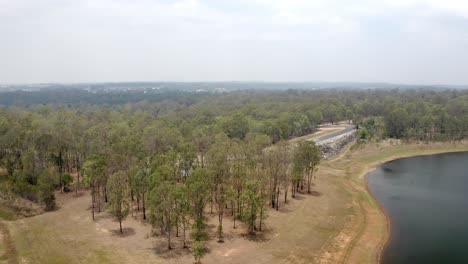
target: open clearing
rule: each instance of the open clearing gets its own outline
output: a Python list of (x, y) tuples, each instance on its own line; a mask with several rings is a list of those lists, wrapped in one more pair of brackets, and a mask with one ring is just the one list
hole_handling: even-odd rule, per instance
[(344, 130), (350, 126), (350, 124), (346, 122), (342, 122), (336, 125), (329, 125), (318, 127), (317, 131), (311, 134), (306, 135), (301, 137), (298, 137), (288, 140), (289, 143), (297, 143), (301, 141), (309, 141), (327, 135), (332, 134), (335, 132)]
[[(448, 143), (429, 144), (403, 143), (399, 141), (384, 141), (350, 149), (333, 160), (322, 162), (316, 176), (312, 195), (301, 194), (295, 199), (288, 199), (288, 204), (281, 203), (279, 211), (269, 210), (269, 216), (266, 222), (266, 230), (253, 240), (245, 236), (245, 227), (241, 225), (233, 230), (230, 212), (226, 212), (226, 217), (224, 221), (225, 243), (217, 243), (214, 237), (207, 242), (208, 251), (202, 260), (203, 263), (370, 263), (376, 262), (387, 232), (387, 223), (374, 200), (367, 194), (364, 178), (365, 173), (380, 162), (399, 157), (440, 152), (468, 150), (468, 142), (454, 144)], [(152, 228), (131, 216), (122, 223), (125, 230), (124, 236), (118, 235), (118, 224), (106, 213), (98, 213), (94, 223), (91, 218), (89, 193), (83, 191), (81, 196), (75, 198), (74, 193), (64, 194), (57, 193), (58, 210), (29, 218), (6, 222), (16, 246), (19, 263), (194, 263), (193, 258), (189, 249), (183, 249), (179, 238), (174, 243), (175, 249), (169, 252), (165, 248), (165, 238), (146, 238)], [(216, 226), (216, 216), (206, 213), (210, 218), (209, 234), (214, 235)]]

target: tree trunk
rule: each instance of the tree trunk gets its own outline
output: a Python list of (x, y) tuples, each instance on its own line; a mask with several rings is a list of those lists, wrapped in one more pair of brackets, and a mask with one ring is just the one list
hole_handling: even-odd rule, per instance
[(262, 231), (262, 226), (263, 212), (264, 208), (263, 210), (263, 206), (262, 205), (260, 212), (259, 227), (259, 231)]
[(98, 184), (97, 189), (97, 200), (98, 212), (101, 212), (101, 206), (100, 191), (100, 187)]
[(186, 222), (184, 218), (183, 221), (183, 248), (184, 248), (188, 247), (186, 245)]
[(62, 173), (59, 173), (60, 188), (60, 192), (63, 193), (64, 193), (64, 190), (63, 177)]
[(202, 151), (201, 154), (201, 167), (204, 168), (204, 155)]
[(123, 220), (119, 219), (120, 233), (123, 234), (122, 225), (122, 221)]
[(78, 196), (78, 192), (80, 181), (80, 169), (79, 160), (79, 156), (77, 155), (75, 159), (75, 166), (77, 174), (77, 183), (75, 187), (76, 187), (75, 190), (75, 195)]
[(104, 187), (104, 193), (105, 203), (109, 202), (108, 201), (107, 190), (107, 184), (105, 184)]
[(213, 197), (211, 197), (210, 202), (210, 214), (213, 214)]
[(58, 161), (59, 173), (60, 189), (62, 194), (64, 192), (63, 175), (63, 168), (62, 157), (62, 153), (63, 152), (59, 151)]
[(140, 211), (140, 198), (139, 200), (140, 195), (138, 193), (136, 196), (137, 210), (138, 211)]
[(280, 189), (278, 186), (277, 190), (276, 201), (276, 209), (278, 212), (279, 208), (279, 201)]
[(76, 188), (75, 193), (76, 191), (76, 196), (78, 196), (78, 191), (80, 183), (80, 172), (78, 168), (77, 171), (77, 181)]
[(219, 230), (218, 237), (218, 242), (223, 242), (222, 226), (223, 214), (223, 205), (221, 204), (219, 204), (218, 209), (219, 207), (218, 217), (219, 225), (218, 227), (220, 231)]
[(142, 205), (143, 215), (143, 219), (146, 220), (146, 211), (145, 202), (144, 193), (142, 193)]
[(233, 229), (236, 229), (236, 222), (235, 207), (235, 202), (232, 203), (233, 208), (232, 208), (233, 224)]
[(172, 249), (171, 244), (171, 229), (169, 225), (167, 229), (168, 246), (168, 250), (171, 250)]
[(93, 222), (95, 219), (95, 191), (93, 186), (90, 188), (92, 188), (91, 192), (92, 192), (91, 196), (92, 194), (92, 218)]
[(276, 203), (275, 205), (277, 199), (276, 198), (276, 191), (277, 183), (277, 179), (275, 178), (274, 180), (271, 197), (271, 202), (272, 208), (275, 208), (276, 207)]
[(238, 215), (241, 215), (240, 206), (241, 208), (240, 203), (241, 203), (240, 198), (240, 191), (238, 188), (237, 193), (237, 205)]

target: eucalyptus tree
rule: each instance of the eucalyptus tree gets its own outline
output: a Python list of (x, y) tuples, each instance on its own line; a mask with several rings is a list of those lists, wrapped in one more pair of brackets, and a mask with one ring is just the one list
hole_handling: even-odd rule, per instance
[(316, 169), (320, 162), (321, 156), (320, 148), (316, 144), (314, 141), (303, 141), (299, 143), (294, 156), (294, 158), (297, 165), (296, 171), (302, 169), (303, 173), (306, 177), (307, 185), (307, 189), (308, 193), (311, 193), (311, 182), (314, 170)]
[(205, 158), (206, 154), (208, 151), (210, 146), (213, 142), (213, 134), (211, 129), (207, 127), (202, 127), (195, 130), (192, 135), (192, 140), (194, 143), (196, 150), (198, 154), (198, 159), (202, 168), (205, 167)]
[(158, 226), (161, 230), (161, 233), (166, 235), (167, 241), (167, 249), (172, 249), (171, 241), (173, 228), (176, 224), (176, 194), (175, 196), (176, 185), (171, 166), (169, 165), (162, 165), (156, 169), (156, 170), (151, 176), (151, 190), (149, 194), (149, 202), (151, 213), (151, 221), (154, 226)]
[(148, 167), (144, 167), (137, 171), (137, 172), (131, 179), (131, 183), (133, 192), (137, 197), (137, 206), (139, 209), (140, 200), (142, 205), (143, 219), (146, 220), (146, 207), (147, 193), (149, 188), (149, 184), (151, 173), (150, 169)]
[[(279, 176), (279, 185), (282, 189), (284, 193), (284, 202), (287, 203), (287, 198), (288, 190), (291, 180), (291, 145), (284, 142), (279, 142), (276, 147), (278, 152), (276, 157), (278, 162)], [(279, 203), (279, 196), (280, 192), (277, 190), (277, 206)], [(278, 205), (277, 207), (276, 209), (278, 209)], [(280, 188), (276, 189), (279, 190)]]
[(64, 192), (66, 187), (66, 182), (64, 177), (67, 164), (68, 160), (68, 153), (71, 148), (72, 140), (73, 142), (70, 120), (69, 115), (70, 117), (71, 113), (64, 111), (57, 111), (53, 116), (51, 127), (49, 128), (52, 135), (52, 146), (50, 155), (51, 159), (58, 168), (59, 180), (60, 188), (61, 192)]
[(210, 198), (210, 186), (212, 181), (211, 178), (211, 173), (205, 168), (198, 167), (194, 169), (193, 173), (187, 178), (186, 182), (188, 198), (192, 209), (191, 212), (193, 216), (194, 224), (193, 223), (194, 234), (195, 240), (200, 241), (205, 237), (205, 226), (206, 226), (204, 214), (204, 210), (208, 201)]
[(261, 206), (265, 202), (262, 198), (260, 190), (261, 186), (259, 181), (254, 180), (250, 180), (246, 182), (246, 187), (242, 194), (241, 198), (245, 204), (246, 207), (243, 214), (243, 219), (247, 222), (248, 226), (248, 230), (249, 234), (255, 234), (255, 224), (260, 211)]
[(242, 202), (241, 195), (245, 185), (248, 169), (248, 158), (250, 153), (248, 153), (247, 144), (243, 141), (238, 140), (234, 139), (229, 150), (229, 166), (230, 176), (226, 193), (227, 200), (231, 201), (231, 205), (233, 214), (234, 225), (233, 226), (235, 229), (235, 221), (237, 216), (241, 216), (242, 212), (242, 208), (241, 203)]
[(103, 155), (92, 155), (84, 162), (83, 169), (83, 174), (85, 178), (85, 182), (90, 186), (92, 199), (92, 205), (91, 203), (92, 211), (92, 218), (94, 221), (96, 202), (100, 200), (99, 193), (99, 189), (102, 184), (106, 171), (106, 161)]
[[(266, 150), (264, 154), (263, 159), (264, 168), (268, 176), (269, 195), (270, 199), (270, 204), (272, 208), (276, 208), (278, 210), (279, 207), (278, 202), (277, 203), (280, 189), (281, 165), (281, 152), (280, 148), (276, 147)], [(285, 144), (280, 142), (276, 144)]]
[(184, 143), (180, 148), (178, 164), (179, 162), (179, 168), (182, 170), (184, 179), (187, 177), (189, 177), (195, 164), (197, 157), (195, 150), (193, 145), (189, 143)]
[(127, 177), (126, 173), (122, 171), (119, 171), (114, 173), (110, 176), (108, 181), (109, 201), (108, 207), (110, 212), (117, 220), (119, 224), (120, 233), (123, 233), (122, 225), (122, 221), (125, 219), (129, 212), (129, 184), (127, 181)]
[(215, 139), (215, 143), (211, 147), (207, 154), (208, 159), (209, 163), (209, 168), (212, 173), (213, 198), (216, 204), (216, 208), (218, 216), (218, 225), (217, 230), (218, 242), (223, 242), (223, 220), (225, 205), (226, 207), (228, 185), (231, 172), (230, 169), (229, 158), (229, 150), (231, 147), (231, 140), (224, 134), (218, 134)]
[(56, 205), (54, 192), (56, 181), (51, 173), (46, 169), (45, 168), (39, 176), (38, 181), (38, 188), (40, 197), (42, 202), (44, 203), (46, 211), (50, 211), (54, 209)]
[(180, 227), (183, 233), (182, 235), (183, 241), (183, 248), (186, 248), (186, 232), (190, 224), (191, 208), (188, 192), (188, 187), (183, 184), (178, 184), (174, 190), (175, 208), (175, 213), (177, 218), (176, 225), (177, 231)]
[(197, 264), (201, 263), (201, 259), (203, 255), (203, 245), (201, 241), (195, 241), (193, 245), (193, 249), (192, 253), (194, 257), (195, 261)]

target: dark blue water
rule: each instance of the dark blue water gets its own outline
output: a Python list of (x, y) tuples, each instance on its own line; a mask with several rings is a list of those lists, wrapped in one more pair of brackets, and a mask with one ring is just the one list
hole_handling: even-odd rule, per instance
[(382, 263), (389, 264), (468, 263), (468, 152), (462, 153), (450, 153), (401, 159), (389, 162), (382, 165), (368, 175), (369, 189), (385, 208), (391, 220), (391, 239), (383, 253)]

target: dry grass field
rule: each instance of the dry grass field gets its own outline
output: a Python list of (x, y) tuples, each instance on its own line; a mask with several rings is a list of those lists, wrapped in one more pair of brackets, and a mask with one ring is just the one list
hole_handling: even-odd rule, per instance
[[(403, 143), (399, 141), (386, 141), (362, 146), (355, 145), (333, 160), (322, 162), (316, 175), (312, 195), (301, 194), (295, 199), (289, 199), (287, 204), (281, 203), (279, 211), (270, 210), (266, 222), (266, 230), (253, 239), (245, 235), (246, 229), (242, 224), (236, 229), (232, 229), (232, 219), (228, 211), (224, 223), (225, 243), (217, 243), (214, 237), (216, 226), (216, 216), (208, 213), (209, 221), (209, 231), (212, 236), (207, 242), (208, 250), (201, 262), (205, 263), (371, 263), (376, 261), (387, 234), (387, 223), (377, 204), (367, 192), (364, 174), (381, 162), (405, 156), (443, 152), (468, 150), (468, 143), (443, 143), (435, 144), (413, 143)], [(64, 194), (57, 193), (58, 210), (28, 218), (5, 222), (16, 249), (16, 258), (18, 263), (194, 263), (190, 249), (183, 249), (180, 238), (175, 240), (174, 245), (176, 249), (167, 252), (164, 238), (156, 237), (148, 237), (151, 227), (140, 220), (140, 216), (130, 216), (123, 222), (124, 236), (118, 234), (118, 224), (105, 211), (98, 214), (94, 223), (91, 218), (89, 193), (83, 191), (79, 197), (75, 197), (74, 193)], [(10, 261), (5, 257), (0, 257), (0, 263)], [(0, 247), (0, 253), (6, 250)]]

